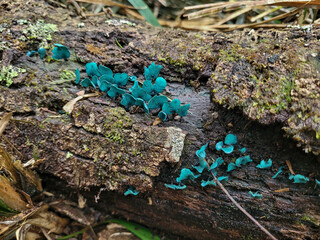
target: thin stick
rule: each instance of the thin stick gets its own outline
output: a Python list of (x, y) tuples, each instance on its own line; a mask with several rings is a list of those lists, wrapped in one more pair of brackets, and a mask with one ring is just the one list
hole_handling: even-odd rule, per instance
[[(236, 202), (236, 201), (229, 193), (216, 177), (211, 170), (211, 173), (213, 177), (217, 183), (218, 185), (228, 197), (240, 211), (241, 211), (251, 220), (265, 233), (273, 240), (277, 240), (277, 238), (276, 238), (266, 229), (253, 217), (243, 208)], [(208, 166), (210, 169), (209, 165)]]

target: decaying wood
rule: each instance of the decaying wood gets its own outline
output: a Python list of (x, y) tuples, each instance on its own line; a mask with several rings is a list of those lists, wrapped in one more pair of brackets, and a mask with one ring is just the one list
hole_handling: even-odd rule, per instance
[[(246, 148), (254, 163), (229, 173), (229, 181), (223, 184), (237, 202), (241, 205), (275, 236), (280, 239), (320, 239), (320, 223), (319, 188), (315, 188), (314, 178), (320, 178), (319, 163), (316, 156), (319, 152), (319, 142), (315, 135), (320, 125), (310, 120), (319, 117), (316, 112), (319, 96), (319, 29), (305, 30), (300, 29), (251, 31), (247, 30), (226, 34), (215, 33), (209, 34), (166, 29), (155, 29), (137, 22), (134, 27), (115, 19), (106, 23), (103, 18), (91, 18), (83, 20), (84, 28), (78, 28), (79, 18), (69, 16), (73, 14), (65, 9), (54, 7), (43, 1), (32, 1), (26, 6), (23, 1), (1, 1), (0, 8), (3, 14), (0, 18), (1, 35), (0, 43), (5, 42), (0, 51), (1, 66), (14, 66), (28, 70), (13, 79), (12, 87), (0, 87), (0, 112), (13, 112), (13, 117), (3, 133), (24, 157), (23, 161), (33, 159), (46, 159), (36, 168), (43, 178), (45, 189), (74, 200), (79, 192), (87, 199), (87, 205), (105, 213), (111, 213), (181, 238), (190, 239), (265, 239), (265, 235), (238, 210), (218, 187), (200, 187), (201, 180), (187, 183), (186, 190), (172, 190), (165, 187), (163, 183), (174, 183), (182, 167), (191, 168), (198, 163), (195, 151), (210, 140), (207, 154), (214, 159), (221, 156), (228, 163), (240, 156), (236, 154), (226, 155), (215, 150), (215, 143), (222, 140), (230, 132), (236, 134), (240, 145)], [(126, 72), (143, 80), (143, 68), (153, 62), (164, 65), (161, 75), (169, 81), (166, 94), (172, 98), (179, 98), (185, 103), (192, 103), (189, 115), (181, 120), (173, 120), (153, 126), (156, 116), (139, 112), (130, 112), (121, 107), (119, 99), (111, 99), (100, 96), (82, 99), (75, 104), (71, 115), (59, 112), (67, 102), (77, 97), (76, 93), (84, 89), (70, 80), (59, 80), (64, 69), (74, 72), (77, 67), (81, 70), (81, 78), (85, 76), (85, 64), (92, 61), (109, 67), (116, 72)], [(37, 49), (41, 43), (50, 46), (57, 41), (69, 47), (72, 53), (69, 61), (52, 61), (26, 56), (27, 50)], [(29, 19), (31, 24), (42, 18), (49, 23), (57, 24), (57, 29), (46, 42), (38, 36), (32, 38), (24, 30), (31, 25), (17, 23), (18, 19)], [(275, 179), (271, 178), (280, 166), (286, 166), (286, 160), (290, 160), (294, 172), (309, 177), (311, 182), (304, 184), (293, 184), (288, 178), (289, 170)], [(282, 84), (288, 75), (297, 88), (291, 88), (284, 93), (269, 86), (267, 79)], [(255, 167), (261, 160), (268, 158), (274, 160), (272, 169), (260, 170)], [(133, 186), (142, 193), (135, 197), (122, 195), (129, 186)], [(248, 196), (249, 190), (262, 192), (263, 198), (257, 201)], [(275, 103), (265, 99), (263, 94), (268, 91), (274, 93)], [(201, 178), (207, 180), (211, 176), (206, 171)], [(304, 148), (307, 153), (296, 147), (297, 143)], [(220, 171), (226, 174), (226, 166), (222, 166)], [(260, 90), (263, 83), (270, 88)], [(289, 187), (289, 191), (275, 191)], [(124, 47), (118, 48), (116, 40)]]

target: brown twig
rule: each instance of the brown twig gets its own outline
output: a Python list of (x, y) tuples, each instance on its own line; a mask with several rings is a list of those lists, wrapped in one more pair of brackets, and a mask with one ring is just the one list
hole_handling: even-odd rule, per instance
[(291, 174), (294, 175), (295, 175), (295, 171), (294, 173), (291, 162), (288, 160), (286, 160), (286, 163)]
[(78, 3), (74, 0), (70, 0), (66, 1), (72, 3), (75, 8), (77, 13), (79, 14), (77, 15), (81, 15), (83, 18), (87, 18), (86, 17), (84, 13)]
[[(241, 211), (252, 221), (265, 233), (273, 240), (277, 240), (277, 238), (276, 238), (265, 228), (251, 215), (243, 208), (241, 206), (229, 193), (226, 189), (220, 182), (217, 178), (213, 173), (211, 170), (211, 173), (214, 179), (218, 185), (222, 190), (228, 197), (239, 210)], [(209, 165), (208, 166), (209, 168)]]

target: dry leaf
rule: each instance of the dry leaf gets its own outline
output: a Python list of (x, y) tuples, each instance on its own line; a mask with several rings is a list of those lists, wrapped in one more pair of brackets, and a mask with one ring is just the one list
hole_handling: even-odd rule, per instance
[(27, 203), (22, 199), (21, 195), (16, 192), (16, 191), (11, 185), (5, 177), (1, 176), (0, 177), (0, 199), (9, 207), (17, 211), (21, 211), (27, 209)]
[(2, 134), (6, 127), (9, 122), (9, 120), (10, 120), (12, 116), (12, 112), (8, 113), (6, 113), (2, 118), (0, 122), (0, 135)]
[(83, 211), (77, 208), (73, 207), (68, 204), (64, 202), (58, 202), (60, 203), (50, 204), (50, 205), (54, 210), (69, 217), (74, 220), (84, 225), (88, 225), (87, 226), (91, 224), (90, 222), (86, 216), (83, 212)]
[(162, 123), (162, 121), (158, 116), (153, 123), (153, 126), (155, 126), (161, 123)]
[(78, 205), (80, 209), (84, 208), (86, 204), (86, 200), (87, 201), (81, 194), (78, 194)]
[(26, 236), (24, 240), (39, 240), (43, 239), (42, 236), (41, 236), (37, 233), (29, 231), (26, 233)]
[(31, 224), (27, 224), (23, 223), (20, 227), (20, 228), (17, 229), (16, 234), (16, 240), (24, 240), (26, 239), (26, 235), (29, 230), (30, 229), (32, 225)]
[[(5, 172), (8, 177), (7, 180), (11, 180), (9, 181), (14, 184), (17, 184), (19, 179), (19, 177), (14, 167), (12, 159), (6, 151), (6, 150), (1, 147), (0, 148), (0, 170), (4, 172)], [(9, 178), (10, 176), (10, 179)]]
[(64, 218), (59, 217), (55, 214), (52, 212), (41, 212), (38, 214), (33, 218), (32, 219), (28, 219), (26, 222), (32, 225), (42, 228), (48, 229), (50, 234), (52, 232), (59, 234), (62, 233), (65, 227), (68, 223), (68, 220)]
[(26, 168), (22, 165), (21, 161), (15, 161), (14, 163), (14, 167), (18, 170), (21, 175), (26, 178), (27, 182), (30, 183), (36, 187), (40, 192), (43, 190), (40, 177), (34, 172), (31, 170)]
[[(74, 106), (77, 102), (83, 98), (85, 98), (99, 96), (99, 93), (93, 93), (89, 94), (81, 95), (71, 100), (66, 104), (64, 105), (63, 110), (68, 113), (69, 113), (70, 115), (73, 110)], [(81, 92), (78, 92), (78, 94), (81, 94)]]
[(85, 90), (83, 90), (76, 93), (78, 96), (83, 96), (85, 94)]

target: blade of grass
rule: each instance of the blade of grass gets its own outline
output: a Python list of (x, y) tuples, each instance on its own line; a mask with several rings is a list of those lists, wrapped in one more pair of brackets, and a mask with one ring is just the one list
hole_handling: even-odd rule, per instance
[(122, 4), (108, 0), (75, 0), (78, 2), (92, 3), (95, 4), (104, 4), (108, 6), (115, 6), (125, 8), (133, 8), (133, 7), (123, 4)]
[[(198, 11), (190, 13), (185, 14), (182, 16), (187, 17), (188, 17), (189, 20), (201, 17), (219, 12), (223, 10), (224, 11), (229, 9), (236, 8), (243, 6), (247, 6), (245, 7), (252, 6), (271, 6), (275, 5), (280, 6), (288, 6), (301, 8), (302, 6), (307, 7), (314, 7), (319, 9), (320, 7), (320, 1), (304, 0), (298, 0), (294, 1), (290, 0), (264, 0), (262, 1), (246, 1), (228, 2), (224, 2), (224, 4), (219, 3), (215, 3), (210, 5), (211, 7)], [(184, 8), (184, 10), (190, 10), (193, 8)], [(196, 9), (198, 8), (194, 8), (192, 9)]]
[(252, 23), (255, 22), (260, 19), (270, 14), (271, 13), (272, 13), (281, 9), (283, 7), (276, 7), (269, 9), (263, 12), (256, 16), (250, 18), (250, 20)]
[[(301, 7), (300, 7), (296, 9), (287, 13), (282, 14), (269, 19), (261, 22), (259, 23), (257, 23), (247, 24), (246, 28), (247, 27), (262, 26), (264, 24), (272, 21), (277, 20), (288, 17), (289, 16), (293, 15), (299, 12)], [(232, 28), (228, 29), (228, 31), (231, 31), (243, 28), (244, 27), (240, 27), (239, 26)]]
[(234, 9), (238, 8), (242, 6), (247, 6), (245, 7), (251, 6), (255, 6), (264, 5), (265, 1), (245, 1), (241, 2), (224, 2), (224, 4), (218, 3), (214, 6), (213, 7), (198, 11), (182, 15), (185, 17), (188, 17), (189, 20), (205, 16), (218, 12), (223, 11), (230, 9)]
[(8, 206), (0, 199), (0, 215), (2, 216), (6, 216), (18, 213), (18, 212)]
[(161, 27), (157, 19), (154, 15), (151, 10), (146, 3), (142, 0), (129, 0), (129, 1), (137, 10), (146, 20), (148, 22), (152, 25), (155, 26)]
[(160, 240), (160, 237), (156, 235), (153, 235), (151, 231), (149, 229), (142, 226), (138, 224), (130, 222), (124, 220), (116, 219), (112, 219), (107, 222), (109, 222), (116, 223), (121, 225), (138, 237), (142, 240)]
[(60, 237), (56, 239), (59, 240), (64, 240), (69, 239), (73, 237), (75, 237), (79, 235), (84, 233), (85, 232), (91, 228), (87, 227), (79, 231), (66, 236)]
[(252, 7), (248, 7), (241, 9), (231, 14), (222, 20), (215, 24), (216, 25), (221, 25), (241, 15), (252, 10)]

